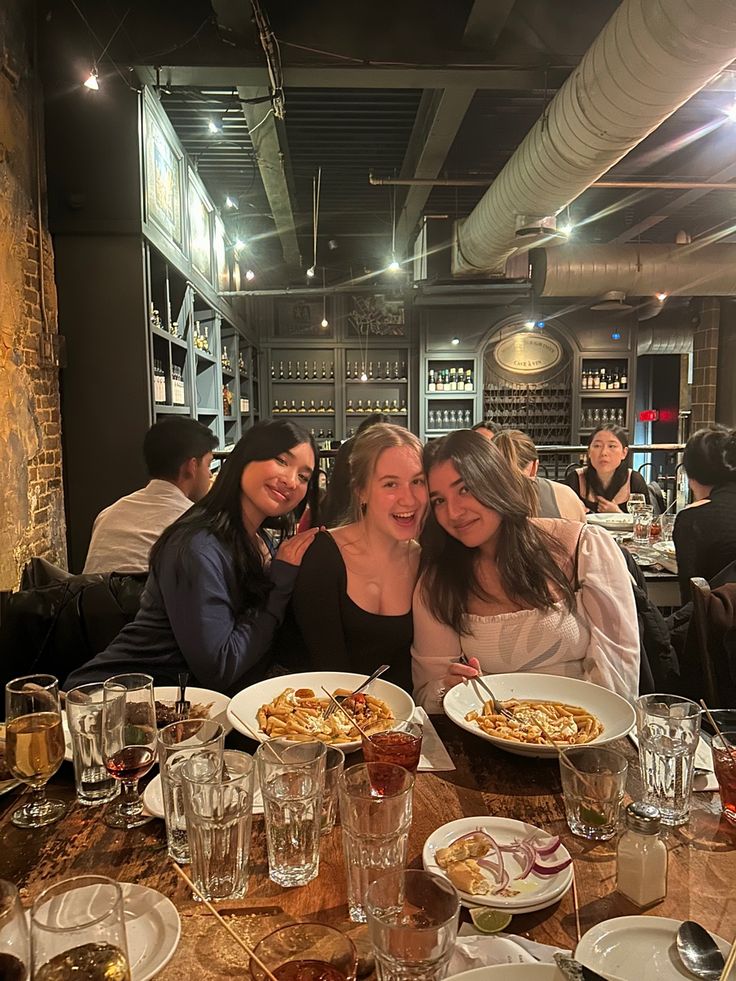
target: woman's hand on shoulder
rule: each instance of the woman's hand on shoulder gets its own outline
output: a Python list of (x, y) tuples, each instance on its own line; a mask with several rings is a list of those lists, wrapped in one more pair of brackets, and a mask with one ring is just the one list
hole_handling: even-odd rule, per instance
[(304, 556), (319, 532), (325, 530), (323, 527), (315, 527), (304, 532), (297, 534), (283, 542), (279, 547), (274, 558), (290, 565), (299, 566)]
[(620, 508), (617, 504), (604, 498), (598, 498), (598, 509), (599, 513), (620, 513)]
[(451, 661), (448, 667), (448, 671), (443, 680), (444, 686), (448, 689), (462, 682), (480, 676), (480, 662), (475, 658), (471, 657), (468, 664), (459, 662)]

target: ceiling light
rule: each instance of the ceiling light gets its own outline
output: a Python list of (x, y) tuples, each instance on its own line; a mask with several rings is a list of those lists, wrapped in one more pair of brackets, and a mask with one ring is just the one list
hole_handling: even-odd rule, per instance
[(330, 325), (326, 317), (323, 317), (322, 321), (321, 322), (321, 326), (322, 328), (326, 328)]
[(401, 269), (400, 263), (398, 261), (394, 256), (388, 266), (388, 271), (394, 273), (399, 272)]
[(252, 269), (248, 269), (245, 274), (245, 276), (246, 280), (250, 282), (254, 280), (255, 278), (255, 273)]
[(535, 327), (538, 329), (544, 329), (546, 325), (544, 321), (541, 320), (536, 322)]
[(625, 292), (618, 290), (610, 290), (602, 295), (597, 302), (591, 305), (590, 309), (600, 311), (616, 310), (619, 311), (632, 309), (632, 305), (626, 302), (626, 296)]
[(316, 271), (314, 266), (311, 266), (313, 267), (309, 267), (306, 271), (306, 277), (310, 279), (314, 278)]
[(668, 296), (668, 292), (659, 292), (654, 295), (656, 295), (656, 299), (661, 303), (662, 303), (666, 300)]
[(222, 131), (222, 126), (219, 122), (214, 119), (210, 119), (208, 122), (208, 129), (211, 134), (220, 134)]
[(234, 247), (235, 251), (239, 251), (245, 248), (246, 243), (238, 237), (234, 243)]
[(560, 226), (558, 230), (563, 236), (569, 237), (573, 234), (574, 228), (573, 224), (567, 223)]
[(92, 91), (99, 91), (99, 78), (97, 68), (93, 67), (83, 85), (88, 89)]
[(459, 345), (460, 341), (459, 337), (456, 336), (451, 339), (451, 344), (455, 346)]
[(535, 321), (531, 320), (527, 320), (529, 321), (526, 321), (524, 326), (529, 330), (534, 329), (535, 325)]
[(237, 198), (234, 198), (227, 195), (225, 199), (225, 207), (228, 209), (238, 209), (238, 202)]
[(365, 368), (361, 373), (360, 377), (360, 381), (363, 382), (367, 382), (368, 378), (368, 376), (365, 370)]
[(612, 334), (610, 335), (612, 340), (617, 341), (621, 340), (622, 335), (620, 331), (616, 330), (610, 333)]

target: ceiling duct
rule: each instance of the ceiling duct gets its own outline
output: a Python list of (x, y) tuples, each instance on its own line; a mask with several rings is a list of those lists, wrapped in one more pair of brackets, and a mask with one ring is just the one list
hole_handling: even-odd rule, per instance
[(555, 215), (597, 180), (711, 79), (736, 58), (736, 4), (731, 0), (623, 0), (596, 40), (469, 216), (457, 224), (453, 260), (453, 274), (463, 276), (503, 273), (506, 260), (519, 246), (516, 233), (518, 215)]
[(665, 293), (671, 296), (736, 296), (736, 244), (694, 245), (681, 244), (566, 245), (553, 248), (541, 248), (531, 251), (532, 283), (535, 295), (542, 297), (600, 297), (612, 291), (631, 297), (648, 296)]
[(616, 290), (609, 290), (594, 304), (589, 309), (597, 311), (626, 311), (632, 309), (632, 305), (626, 302), (626, 296), (624, 292)]
[(674, 329), (665, 324), (656, 324), (646, 323), (640, 325), (637, 332), (637, 352), (638, 356), (647, 355), (680, 355), (692, 353), (694, 329), (692, 324), (680, 325)]

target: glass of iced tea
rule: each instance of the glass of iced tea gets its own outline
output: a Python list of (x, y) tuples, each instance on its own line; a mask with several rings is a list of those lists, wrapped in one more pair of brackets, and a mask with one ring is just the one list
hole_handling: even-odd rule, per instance
[(357, 952), (350, 938), (337, 929), (318, 923), (302, 923), (283, 927), (268, 935), (255, 947), (250, 964), (250, 973), (253, 981), (267, 981), (266, 967), (278, 981), (355, 981), (358, 962)]
[(715, 774), (718, 781), (722, 804), (723, 814), (731, 823), (736, 824), (736, 730), (721, 730), (723, 740), (718, 736), (713, 737), (712, 750)]
[(411, 722), (399, 722), (387, 730), (362, 737), (362, 746), (364, 757), (366, 763), (388, 763), (401, 766), (413, 773), (416, 773), (421, 755), (423, 730), (421, 725)]
[(50, 675), (30, 675), (11, 680), (6, 686), (6, 755), (8, 767), (15, 777), (29, 785), (33, 793), (29, 801), (13, 813), (12, 822), (19, 827), (38, 828), (55, 822), (65, 814), (67, 805), (63, 801), (47, 798), (45, 794), (46, 783), (58, 770), (64, 758), (65, 748), (58, 689), (58, 680)]

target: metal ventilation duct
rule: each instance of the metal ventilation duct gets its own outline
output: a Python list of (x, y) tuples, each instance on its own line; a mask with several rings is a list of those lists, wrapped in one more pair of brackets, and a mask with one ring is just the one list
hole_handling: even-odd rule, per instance
[(517, 215), (555, 215), (622, 158), (712, 78), (736, 58), (736, 4), (731, 0), (624, 0), (606, 26), (470, 215), (457, 226), (452, 272), (457, 275), (503, 273), (506, 259), (520, 246), (515, 239)]
[(647, 323), (639, 326), (637, 334), (637, 352), (638, 356), (647, 355), (675, 355), (691, 354), (693, 350), (693, 336), (694, 330), (692, 325), (679, 326), (673, 329), (665, 325)]
[(701, 246), (694, 244), (679, 244), (567, 245), (548, 249), (536, 249), (531, 252), (532, 282), (535, 295), (547, 297), (598, 297), (612, 290), (621, 291), (629, 297), (653, 295), (660, 292), (672, 295), (695, 296), (736, 296), (736, 244), (722, 244)]

